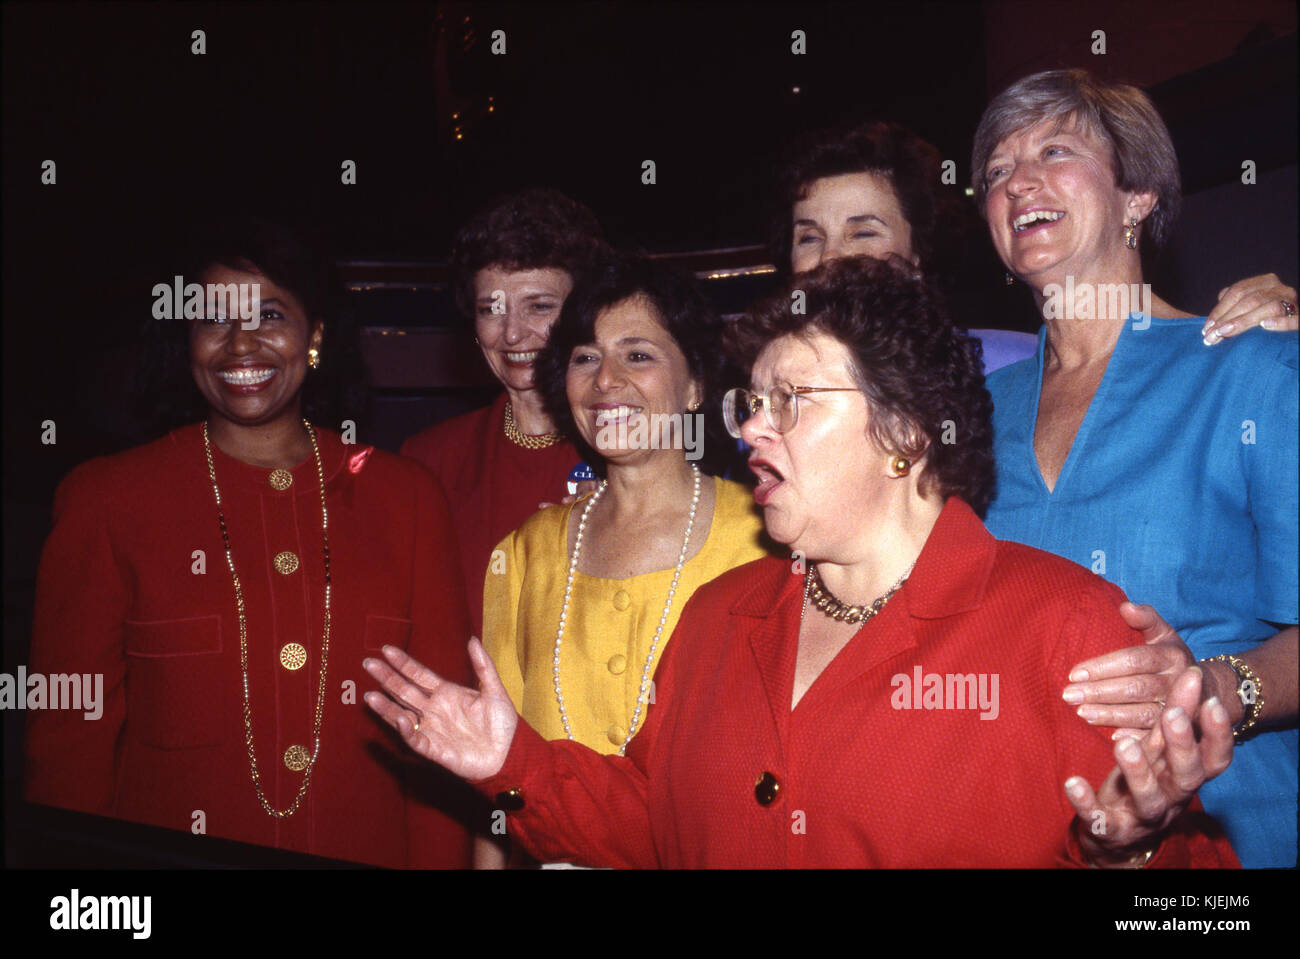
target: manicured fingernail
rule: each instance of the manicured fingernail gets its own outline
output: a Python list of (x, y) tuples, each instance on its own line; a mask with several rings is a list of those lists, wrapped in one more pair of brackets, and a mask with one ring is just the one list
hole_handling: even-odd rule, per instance
[(1175, 706), (1168, 709), (1167, 714), (1170, 721), (1171, 728), (1176, 732), (1181, 734), (1189, 728), (1189, 723), (1185, 713), (1180, 707)]
[(1076, 711), (1076, 715), (1080, 718), (1086, 721), (1091, 722), (1099, 718), (1099, 714), (1095, 708), (1087, 705), (1079, 707)]
[(1275, 330), (1278, 326), (1278, 321), (1270, 318), (1262, 321), (1260, 325), (1266, 330)]
[(1229, 718), (1227, 711), (1220, 701), (1217, 696), (1212, 696), (1205, 704), (1213, 720), (1218, 723), (1226, 724)]
[(1081, 704), (1084, 700), (1084, 694), (1081, 689), (1073, 688), (1066, 688), (1062, 695), (1063, 700), (1070, 704)]
[(1129, 737), (1120, 745), (1120, 753), (1123, 758), (1131, 762), (1137, 761), (1141, 756), (1141, 752), (1136, 739)]
[(1082, 798), (1085, 793), (1084, 784), (1082, 778), (1078, 777), (1072, 777), (1066, 781), (1065, 786), (1068, 792), (1076, 799)]
[(1077, 668), (1069, 674), (1068, 678), (1070, 682), (1086, 682), (1089, 678), (1089, 674), (1087, 670), (1082, 668)]

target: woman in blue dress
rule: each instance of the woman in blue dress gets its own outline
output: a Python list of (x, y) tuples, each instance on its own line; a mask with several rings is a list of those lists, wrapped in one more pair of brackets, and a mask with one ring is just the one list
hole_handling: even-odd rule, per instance
[(1119, 728), (1115, 736), (1140, 735), (1157, 719), (1173, 676), (1196, 660), (1204, 672), (1204, 697), (1217, 696), (1229, 709), (1239, 747), (1229, 771), (1200, 790), (1203, 804), (1221, 823), (1247, 867), (1295, 866), (1297, 797), (1297, 345), (1294, 289), (1241, 301), (1239, 330), (1255, 324), (1292, 331), (1273, 336), (1256, 329), (1224, 341), (1221, 323), (1183, 313), (1154, 295), (1143, 281), (1141, 252), (1166, 240), (1181, 197), (1177, 162), (1167, 130), (1148, 98), (1134, 87), (1104, 84), (1081, 70), (1061, 70), (1026, 77), (992, 100), (976, 133), (972, 168), (976, 198), (1005, 267), (1030, 287), (1045, 317), (1035, 355), (990, 375), (999, 487), (986, 519), (993, 535), (1056, 552), (1117, 583), (1140, 607), (1125, 604), (1125, 617), (1146, 634), (1147, 644), (1076, 665), (1064, 694), (1087, 722)]

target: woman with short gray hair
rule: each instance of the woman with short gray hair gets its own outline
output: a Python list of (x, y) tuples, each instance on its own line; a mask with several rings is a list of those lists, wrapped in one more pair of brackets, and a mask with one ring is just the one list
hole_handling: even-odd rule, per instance
[(1196, 664), (1204, 674), (1203, 696), (1217, 696), (1229, 709), (1239, 747), (1228, 773), (1201, 789), (1204, 807), (1222, 823), (1244, 866), (1295, 866), (1297, 796), (1297, 344), (1293, 289), (1249, 310), (1240, 328), (1269, 315), (1292, 328), (1279, 337), (1251, 329), (1214, 350), (1203, 319), (1184, 313), (1153, 294), (1143, 277), (1141, 248), (1167, 240), (1180, 198), (1178, 167), (1167, 130), (1149, 99), (1135, 87), (1105, 83), (1078, 69), (1027, 76), (993, 100), (978, 127), (973, 154), (974, 192), (1006, 269), (1030, 286), (1045, 319), (1036, 356), (993, 373), (987, 384), (993, 397), (997, 491), (986, 518), (993, 535), (1049, 550), (1091, 568), (1146, 605), (1121, 608), (1130, 625), (1145, 632), (1146, 644), (1076, 664), (1063, 697), (1091, 724), (1118, 727), (1115, 737), (1142, 737), (1160, 721), (1174, 676)]

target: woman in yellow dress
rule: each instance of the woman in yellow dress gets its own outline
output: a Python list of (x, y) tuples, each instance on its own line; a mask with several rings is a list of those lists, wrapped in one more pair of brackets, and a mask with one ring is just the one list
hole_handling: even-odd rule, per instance
[[(540, 510), (497, 546), (485, 579), (484, 644), (521, 716), (547, 739), (571, 738), (603, 753), (623, 753), (653, 701), (653, 672), (686, 602), (697, 588), (728, 570), (767, 554), (761, 517), (749, 488), (718, 475), (737, 453), (720, 420), (721, 390), (727, 381), (719, 349), (720, 323), (691, 281), (651, 261), (618, 260), (576, 288), (569, 297), (536, 370), (555, 424), (583, 451), (602, 481), (599, 489), (574, 503)], [(483, 849), (478, 865), (495, 865)]]

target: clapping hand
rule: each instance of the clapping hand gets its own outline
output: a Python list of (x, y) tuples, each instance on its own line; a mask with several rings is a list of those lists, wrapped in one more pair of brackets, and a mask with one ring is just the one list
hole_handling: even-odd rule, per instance
[[(1227, 711), (1215, 697), (1201, 704), (1201, 670), (1195, 667), (1184, 670), (1171, 685), (1166, 705), (1150, 733), (1140, 740), (1125, 736), (1115, 747), (1116, 766), (1095, 793), (1084, 777), (1073, 777), (1065, 783), (1067, 797), (1078, 813), (1078, 836), (1085, 853), (1094, 864), (1106, 867), (1142, 866), (1161, 832), (1190, 804), (1201, 784), (1225, 771), (1233, 758), (1233, 738)], [(1200, 728), (1201, 740), (1195, 739), (1194, 724)]]

